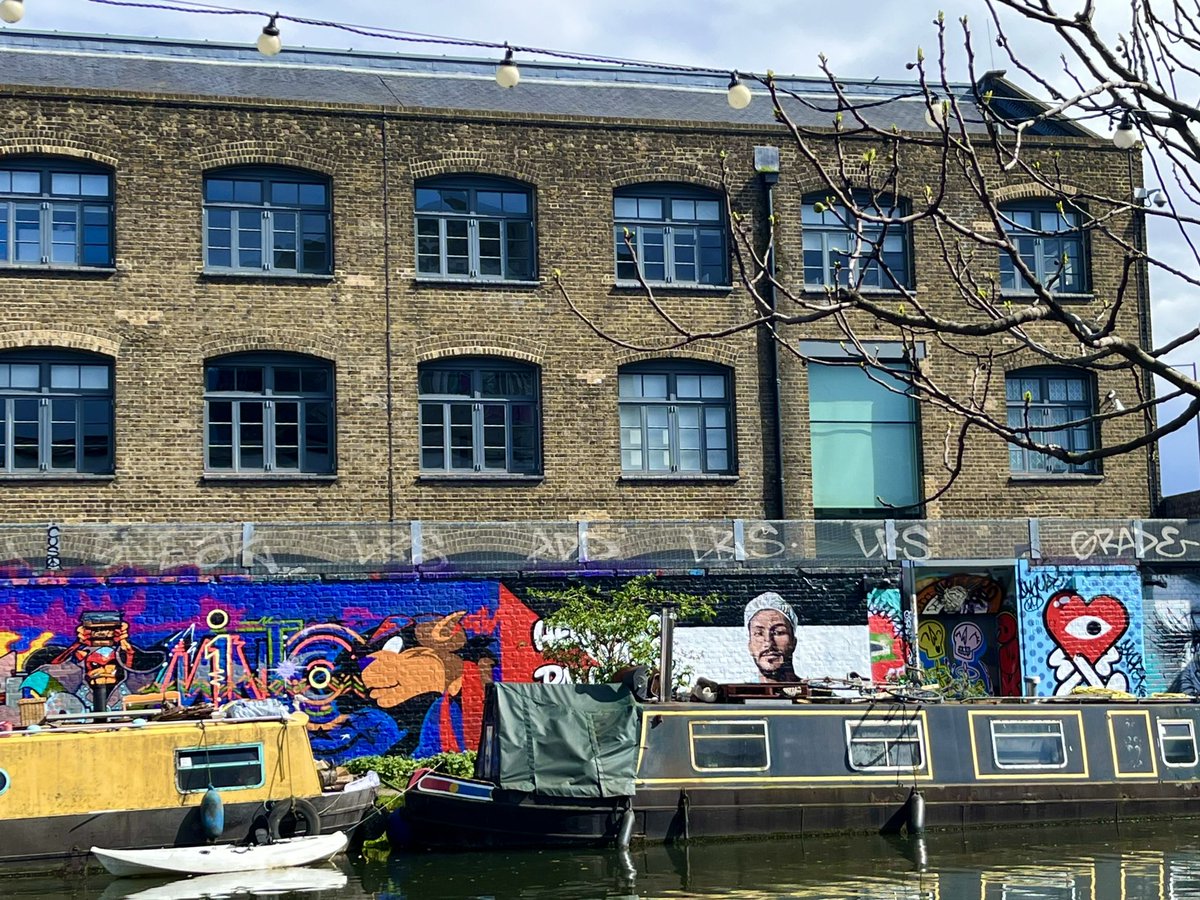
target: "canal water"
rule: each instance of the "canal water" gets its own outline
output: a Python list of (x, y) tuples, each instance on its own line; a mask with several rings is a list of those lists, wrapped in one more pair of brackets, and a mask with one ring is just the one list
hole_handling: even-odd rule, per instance
[(302, 900), (481, 898), (533, 900), (603, 898), (827, 898), (831, 900), (1200, 900), (1200, 819), (1153, 825), (1088, 825), (1068, 829), (1020, 828), (981, 832), (932, 834), (920, 841), (870, 837), (728, 842), (673, 848), (658, 846), (636, 848), (626, 857), (614, 851), (565, 852), (561, 851), (394, 855), (386, 860), (354, 859), (337, 868), (263, 873), (257, 886), (244, 884), (246, 876), (226, 882), (117, 880), (89, 869), (24, 875), (0, 870), (0, 898), (40, 898), (168, 900), (207, 897), (287, 897)]

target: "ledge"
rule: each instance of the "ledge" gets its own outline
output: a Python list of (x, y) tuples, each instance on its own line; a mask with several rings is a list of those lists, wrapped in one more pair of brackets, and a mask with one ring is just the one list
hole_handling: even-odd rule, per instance
[(115, 481), (116, 475), (111, 473), (73, 473), (69, 472), (55, 473), (6, 473), (0, 474), (0, 482), (7, 483), (56, 483), (71, 482), (94, 483), (105, 483)]
[(675, 473), (651, 474), (622, 473), (617, 480), (621, 483), (693, 483), (697, 482), (712, 483), (735, 483), (740, 480), (740, 476), (735, 474)]
[(114, 266), (42, 265), (23, 265), (5, 264), (0, 266), (0, 276), (12, 276), (26, 275), (38, 277), (90, 277), (98, 279), (111, 277), (119, 272), (118, 268)]
[(295, 473), (204, 473), (199, 480), (201, 484), (241, 483), (272, 485), (285, 484), (331, 484), (337, 482), (338, 476), (334, 474)]
[[(1057, 301), (1069, 303), (1086, 303), (1095, 300), (1095, 294), (1091, 292), (1073, 293), (1050, 291), (1051, 296)], [(1000, 295), (1001, 299), (1033, 299), (1039, 295), (1033, 290), (1001, 290)]]
[(499, 288), (522, 289), (530, 290), (540, 288), (543, 282), (539, 279), (523, 280), (468, 278), (459, 278), (444, 276), (434, 276), (423, 275), (411, 277), (415, 287), (432, 286), (444, 287), (448, 286), (472, 288)]
[[(676, 293), (730, 293), (735, 289), (733, 284), (717, 285), (693, 283), (659, 282), (647, 282), (647, 286), (654, 291), (668, 291)], [(613, 292), (639, 292), (644, 290), (642, 284), (637, 281), (616, 280), (610, 285)]]
[(1105, 480), (1105, 476), (1101, 474), (1075, 473), (1062, 473), (1026, 474), (1012, 473), (1007, 476), (1008, 483), (1014, 484), (1049, 483), (1078, 484), (1096, 484), (1101, 483)]
[(334, 274), (283, 273), (271, 271), (263, 271), (259, 272), (249, 271), (245, 272), (203, 269), (199, 273), (201, 280), (240, 281), (238, 280), (259, 281), (313, 283), (320, 284), (331, 282), (336, 278)]
[(872, 287), (860, 287), (856, 288), (816, 284), (804, 284), (801, 289), (802, 294), (835, 294), (841, 290), (852, 290), (857, 293), (866, 296), (878, 296), (901, 297), (906, 296), (906, 291), (915, 294), (918, 290), (917, 286), (910, 286), (903, 289)]
[(420, 484), (449, 484), (489, 486), (505, 485), (534, 486), (541, 484), (544, 480), (544, 474), (528, 475), (504, 473), (489, 474), (485, 473), (421, 473), (413, 480)]

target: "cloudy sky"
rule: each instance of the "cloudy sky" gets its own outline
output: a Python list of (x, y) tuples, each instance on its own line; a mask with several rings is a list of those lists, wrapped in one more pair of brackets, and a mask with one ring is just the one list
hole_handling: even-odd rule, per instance
[[(518, 0), (504, 4), (474, 0), (422, 3), (387, 0), (272, 0), (268, 6), (258, 2), (184, 3), (173, 0), (144, 0), (147, 6), (174, 6), (213, 10), (244, 9), (263, 12), (264, 16), (211, 14), (119, 6), (96, 0), (25, 0), (25, 19), (11, 28), (220, 40), (252, 44), (270, 12), (404, 32), (502, 42), (611, 57), (687, 64), (726, 70), (773, 71), (790, 74), (818, 74), (818, 55), (823, 53), (839, 76), (903, 79), (919, 45), (931, 57), (937, 52), (934, 20), (940, 8), (946, 13), (951, 77), (966, 80), (960, 17), (968, 16), (980, 69), (1012, 67), (993, 40), (994, 32), (983, 0), (881, 0), (868, 14), (863, 5), (819, 0), (707, 0), (663, 0), (617, 3), (612, 0)], [(1155, 338), (1160, 341), (1196, 325), (1200, 308), (1191, 291), (1158, 276), (1152, 280)], [(304, 27), (284, 22), (281, 35), (286, 45), (362, 49), (410, 49), (416, 52), (453, 54), (455, 50), (362, 37), (329, 28)], [(1011, 44), (1042, 73), (1060, 73), (1062, 45), (1045, 28), (1008, 14), (1003, 17)], [(1166, 494), (1200, 488), (1200, 436), (1193, 426), (1164, 443), (1163, 454), (1171, 460), (1163, 481)], [(1150, 228), (1151, 252), (1176, 257), (1184, 248), (1167, 228)], [(1114, 35), (1121, 26), (1121, 0), (1101, 0), (1102, 22)], [(1174, 357), (1189, 368), (1200, 359), (1200, 347)], [(1083, 0), (1056, 0), (1061, 11), (1075, 11)], [(1149, 174), (1147, 184), (1158, 184), (1157, 176)]]

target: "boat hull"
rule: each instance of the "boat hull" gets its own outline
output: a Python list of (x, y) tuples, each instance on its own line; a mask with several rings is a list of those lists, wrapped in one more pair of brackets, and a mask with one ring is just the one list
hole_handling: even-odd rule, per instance
[[(168, 846), (191, 847), (207, 843), (199, 807), (165, 809), (118, 810), (20, 820), (0, 821), (0, 861), (55, 859), (86, 855), (92, 846), (99, 845), (122, 849), (142, 849)], [(374, 790), (346, 793), (334, 793), (307, 798), (320, 815), (320, 834), (350, 833), (373, 807)], [(234, 842), (250, 839), (256, 827), (262, 827), (265, 820), (263, 803), (227, 803), (224, 808), (225, 823), (224, 840)]]
[(91, 851), (109, 873), (119, 877), (151, 875), (207, 875), (246, 872), (302, 866), (329, 860), (346, 849), (349, 839), (343, 831), (332, 834), (281, 840), (261, 845), (228, 845), (132, 850), (118, 850), (92, 846)]

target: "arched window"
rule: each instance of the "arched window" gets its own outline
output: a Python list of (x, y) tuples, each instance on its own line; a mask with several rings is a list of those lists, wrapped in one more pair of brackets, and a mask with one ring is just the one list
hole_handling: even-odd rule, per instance
[[(802, 212), (804, 280), (806, 286), (815, 287), (836, 286), (892, 290), (913, 287), (911, 259), (911, 235), (908, 225), (860, 221), (850, 212), (835, 202), (826, 194), (815, 193), (804, 196)], [(881, 217), (899, 217), (907, 212), (904, 202), (886, 195), (874, 197), (864, 192), (855, 192), (854, 201), (861, 209)]]
[(417, 275), (455, 279), (531, 281), (535, 276), (535, 257), (533, 215), (533, 192), (530, 187), (507, 179), (470, 175), (456, 175), (421, 180), (415, 188)]
[(425, 473), (538, 474), (541, 470), (540, 441), (539, 377), (537, 367), (513, 361), (481, 357), (460, 357), (422, 364), (419, 368), (420, 468)]
[(220, 357), (205, 364), (205, 470), (214, 473), (295, 473), (328, 474), (334, 472), (334, 369), (329, 362), (298, 354), (270, 354), (248, 353)]
[(113, 176), (109, 170), (93, 164), (66, 159), (30, 157), (0, 160), (0, 264), (9, 265), (63, 267), (112, 267), (114, 263), (113, 238)]
[[(1073, 452), (1092, 450), (1097, 446), (1093, 417), (1096, 411), (1094, 383), (1090, 374), (1082, 370), (1068, 368), (1034, 367), (1007, 372), (1006, 379), (1007, 420), (1012, 429), (1029, 429), (1029, 438), (1040, 443), (1053, 443)], [(1065, 473), (1094, 474), (1098, 472), (1097, 460), (1073, 465), (1046, 455), (1014, 446), (1009, 446), (1010, 470), (1015, 473), (1032, 474), (1061, 474)]]
[(639, 265), (645, 281), (678, 286), (730, 284), (724, 203), (720, 193), (691, 185), (664, 183), (635, 185), (616, 189), (613, 200), (616, 277), (619, 282), (636, 282)]
[[(1063, 293), (1084, 293), (1089, 290), (1086, 245), (1081, 225), (1082, 216), (1079, 210), (1063, 207), (1056, 200), (1035, 199), (1003, 203), (1000, 208), (1006, 234), (1028, 269), (1035, 275), (1038, 282), (1052, 291)], [(1018, 271), (1010, 255), (1001, 251), (999, 259), (1000, 284), (1003, 291), (1031, 290), (1031, 286)]]
[(230, 167), (206, 173), (204, 180), (204, 200), (205, 270), (211, 272), (326, 275), (332, 271), (331, 244), (330, 190), (327, 178), (300, 170), (277, 167)]
[(618, 381), (622, 471), (628, 474), (664, 474), (668, 473), (733, 474), (734, 468), (732, 374), (726, 367), (686, 360), (662, 360), (630, 364), (620, 368)]
[(78, 473), (105, 474), (113, 472), (113, 363), (109, 357), (77, 351), (41, 348), (0, 352), (0, 471), (7, 473)]

